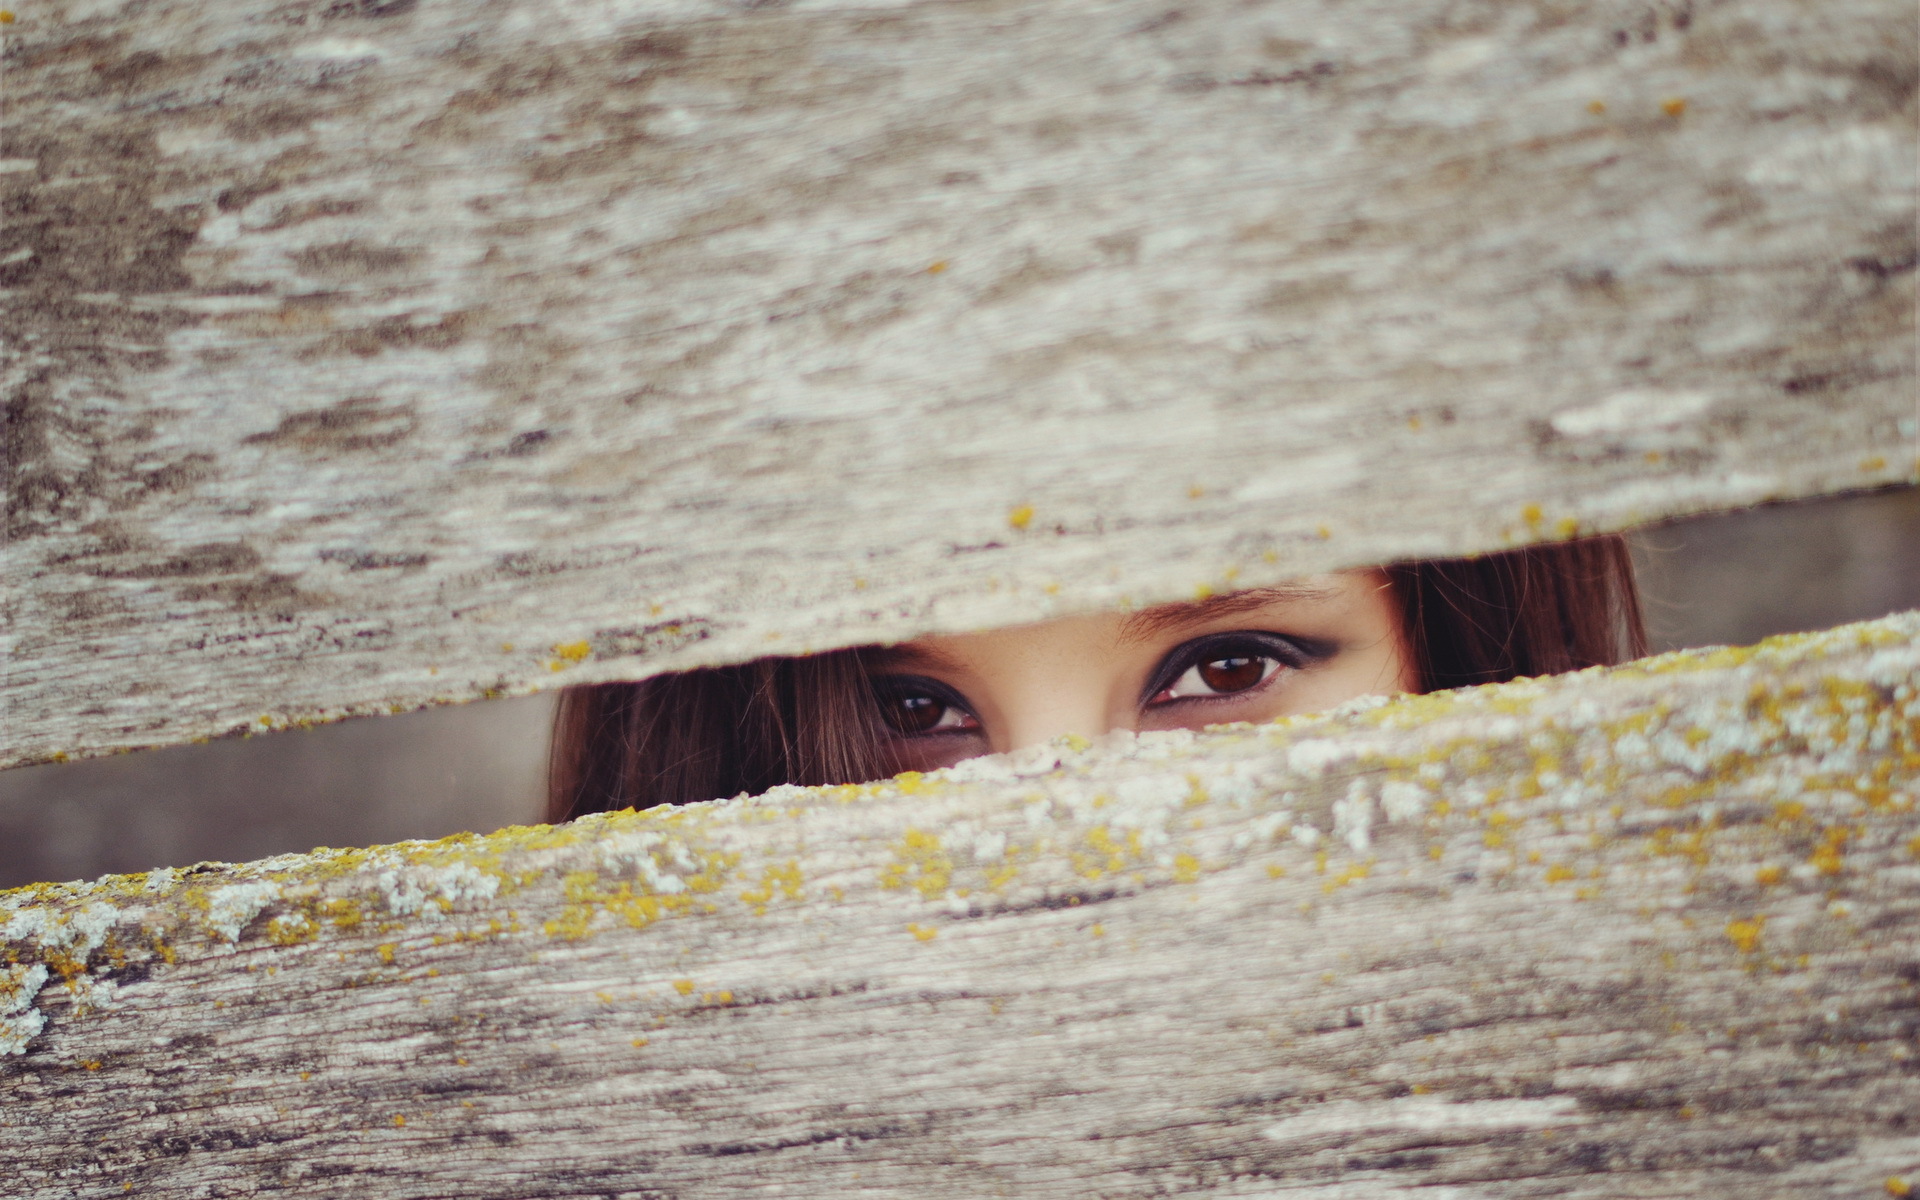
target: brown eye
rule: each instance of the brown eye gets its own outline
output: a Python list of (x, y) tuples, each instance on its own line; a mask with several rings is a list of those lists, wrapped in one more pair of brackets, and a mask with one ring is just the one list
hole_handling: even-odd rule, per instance
[(979, 730), (978, 722), (967, 709), (962, 699), (939, 682), (918, 677), (879, 677), (874, 682), (874, 694), (883, 720), (890, 730), (902, 737)]
[(1267, 674), (1268, 659), (1256, 657), (1228, 657), (1197, 664), (1196, 670), (1200, 681), (1213, 693), (1224, 694), (1245, 691), (1261, 683)]
[(1331, 659), (1339, 649), (1335, 643), (1258, 630), (1236, 630), (1201, 637), (1177, 647), (1163, 659), (1142, 694), (1143, 707), (1182, 701), (1233, 700), (1284, 682), (1285, 677)]
[(896, 732), (908, 735), (926, 733), (938, 727), (949, 706), (929, 696), (901, 695), (882, 699), (882, 714), (888, 725)]

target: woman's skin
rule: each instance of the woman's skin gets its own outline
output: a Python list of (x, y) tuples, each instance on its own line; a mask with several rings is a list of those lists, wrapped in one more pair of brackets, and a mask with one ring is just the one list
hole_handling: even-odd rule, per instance
[(1358, 696), (1411, 691), (1414, 677), (1401, 632), (1399, 604), (1385, 575), (1376, 570), (1317, 576), (1278, 588), (1244, 591), (1193, 603), (1164, 605), (1132, 614), (1105, 613), (1071, 617), (1010, 629), (918, 640), (881, 651), (875, 676), (898, 770), (931, 770), (986, 753), (1009, 751), (1069, 734), (1091, 738), (1112, 730), (1191, 729), (1321, 710)]

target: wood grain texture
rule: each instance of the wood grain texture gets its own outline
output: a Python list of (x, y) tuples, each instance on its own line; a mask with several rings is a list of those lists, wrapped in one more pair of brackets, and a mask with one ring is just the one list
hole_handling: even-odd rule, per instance
[(1556, 4), (1471, 0), (1203, 5), (922, 0), (874, 5), (353, 0), (33, 0), (5, 30), (0, 313), (6, 406), (4, 763), (28, 762), (721, 661), (1002, 623), (1402, 557), (1458, 553), (1759, 500), (1879, 484), (1914, 476), (1914, 46), (1909, 5), (1888, 0)]
[(1350, 707), (1345, 713), (981, 759), (947, 772), (472, 837), (27, 889), (0, 897), (12, 987), (2, 1002), (14, 1053), (0, 1059), (0, 1119), (14, 1196), (727, 1197), (747, 1194), (1074, 1197), (1866, 1197), (1920, 1178), (1920, 613), (1744, 649), (1688, 652), (1602, 672)]

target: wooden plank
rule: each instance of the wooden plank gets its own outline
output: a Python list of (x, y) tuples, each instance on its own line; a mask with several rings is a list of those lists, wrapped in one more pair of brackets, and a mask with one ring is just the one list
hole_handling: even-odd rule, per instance
[(1364, 705), (1331, 715), (978, 760), (945, 773), (473, 837), (27, 889), (1, 898), (13, 990), (3, 1004), (13, 1053), (0, 1060), (0, 1116), (15, 1196), (712, 1197), (745, 1195), (1103, 1196), (1862, 1197), (1920, 1182), (1920, 1006), (1920, 613), (1740, 649), (1690, 652), (1602, 672)]
[(0, 311), (7, 412), (5, 763), (28, 762), (742, 658), (1001, 623), (1407, 556), (1447, 555), (1681, 513), (1913, 478), (1914, 49), (1910, 5), (1887, 0), (1551, 4), (1034, 2), (498, 4), (299, 0), (33, 0), (6, 29)]

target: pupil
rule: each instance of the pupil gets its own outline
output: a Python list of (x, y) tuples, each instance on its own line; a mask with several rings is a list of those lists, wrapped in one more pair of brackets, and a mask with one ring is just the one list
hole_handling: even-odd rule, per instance
[(1199, 665), (1198, 672), (1200, 679), (1213, 691), (1219, 693), (1230, 693), (1244, 691), (1260, 683), (1262, 678), (1264, 659), (1257, 657), (1234, 657), (1215, 660)]
[(892, 703), (882, 708), (888, 722), (897, 732), (912, 734), (926, 732), (936, 727), (945, 713), (946, 705), (929, 696), (901, 696), (893, 699)]

